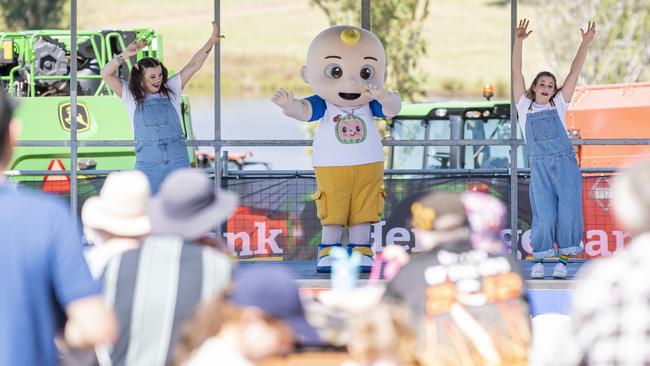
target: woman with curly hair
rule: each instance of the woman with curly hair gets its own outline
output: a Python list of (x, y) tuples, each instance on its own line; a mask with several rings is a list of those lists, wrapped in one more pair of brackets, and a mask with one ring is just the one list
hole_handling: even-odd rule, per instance
[(180, 72), (169, 77), (167, 68), (157, 59), (146, 57), (139, 60), (132, 67), (128, 83), (117, 77), (116, 72), (126, 59), (135, 55), (147, 45), (144, 40), (134, 40), (122, 53), (117, 55), (106, 64), (101, 73), (105, 82), (122, 101), (133, 124), (135, 141), (136, 169), (144, 172), (150, 182), (152, 193), (156, 193), (162, 180), (173, 171), (177, 169), (190, 166), (186, 143), (181, 124), (180, 94), (193, 75), (202, 67), (213, 46), (221, 40), (217, 24), (212, 21), (213, 31), (209, 39), (201, 49), (197, 51), (189, 62)]

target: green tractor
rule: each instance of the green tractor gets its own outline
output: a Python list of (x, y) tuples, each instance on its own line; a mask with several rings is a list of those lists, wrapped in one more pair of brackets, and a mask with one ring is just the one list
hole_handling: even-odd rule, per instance
[[(486, 101), (457, 101), (404, 104), (400, 113), (390, 121), (391, 139), (397, 140), (422, 139), (426, 140), (449, 139), (480, 140), (511, 139), (510, 101)], [(391, 149), (389, 155), (389, 169), (440, 169), (442, 174), (447, 169), (477, 169), (482, 168), (505, 169), (509, 168), (510, 146), (480, 145), (462, 146), (396, 146)], [(529, 167), (524, 152), (520, 150), (518, 156), (518, 167), (523, 168)]]
[[(64, 30), (40, 30), (11, 33), (0, 33), (0, 86), (21, 101), (16, 114), (21, 123), (20, 140), (69, 140), (72, 117), (70, 100), (71, 64), (71, 33)], [(138, 29), (127, 31), (112, 30), (77, 33), (77, 90), (78, 98), (77, 121), (78, 141), (115, 140), (133, 140), (133, 128), (120, 99), (114, 95), (101, 78), (100, 70), (114, 55), (120, 53), (134, 39), (146, 39), (149, 46), (122, 65), (118, 72), (120, 78), (127, 80), (132, 64), (142, 57), (152, 57), (162, 59), (162, 37), (150, 29)], [(13, 159), (7, 169), (13, 171), (70, 170), (70, 148), (63, 146), (17, 146), (13, 152)], [(94, 147), (78, 147), (78, 170), (114, 170), (133, 169), (136, 160), (132, 146)], [(193, 139), (189, 101), (186, 96), (181, 96), (182, 128), (187, 139)], [(19, 173), (14, 179), (36, 185), (47, 180), (41, 176), (26, 176)], [(188, 147), (190, 156), (195, 157), (195, 147)], [(79, 172), (83, 180), (83, 172)]]

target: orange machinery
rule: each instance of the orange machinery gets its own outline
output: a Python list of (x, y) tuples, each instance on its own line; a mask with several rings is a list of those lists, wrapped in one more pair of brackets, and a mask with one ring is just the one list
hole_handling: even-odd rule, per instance
[[(586, 86), (576, 88), (566, 119), (567, 128), (572, 137), (586, 139), (635, 139), (650, 138), (650, 82), (636, 83)], [(650, 145), (615, 145), (611, 146), (593, 145), (583, 145), (578, 147), (578, 155), (581, 167), (619, 167), (627, 165), (645, 157), (650, 157)]]
[[(566, 118), (567, 128), (572, 138), (593, 139), (650, 139), (650, 82), (637, 83), (587, 86), (577, 88)], [(582, 258), (591, 258), (609, 256), (622, 249), (631, 237), (615, 220), (611, 207), (611, 178), (615, 173), (583, 173), (584, 252)], [(581, 168), (601, 167), (608, 168), (617, 168), (627, 166), (650, 156), (650, 145), (579, 145), (577, 151)]]

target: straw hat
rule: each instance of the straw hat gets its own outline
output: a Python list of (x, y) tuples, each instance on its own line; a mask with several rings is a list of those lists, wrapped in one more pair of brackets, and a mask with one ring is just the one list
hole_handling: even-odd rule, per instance
[(81, 214), (83, 224), (87, 227), (98, 229), (120, 236), (142, 236), (150, 233), (151, 229), (150, 221), (147, 213), (150, 193), (150, 186), (147, 178), (141, 171), (124, 171), (111, 173), (107, 177), (99, 195), (89, 198), (84, 205)]

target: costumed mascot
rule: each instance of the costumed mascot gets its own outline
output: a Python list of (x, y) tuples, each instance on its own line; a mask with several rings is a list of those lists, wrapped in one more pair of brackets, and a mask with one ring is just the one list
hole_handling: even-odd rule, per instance
[(295, 99), (292, 93), (280, 88), (271, 100), (280, 107), (286, 115), (302, 121), (312, 121), (321, 120), (313, 145), (313, 162), (317, 183), (317, 190), (313, 196), (317, 206), (317, 214), (323, 227), (322, 242), (319, 246), (317, 272), (331, 272), (331, 258), (328, 253), (335, 247), (340, 247), (343, 227), (349, 227), (348, 253), (358, 252), (362, 255), (361, 270), (369, 271), (374, 255), (370, 241), (371, 224), (380, 220), (384, 202), (383, 180), (384, 176), (384, 156), (382, 144), (373, 117), (392, 117), (400, 111), (401, 105), (400, 97), (395, 93), (386, 91), (383, 86), (386, 78), (386, 59), (384, 49), (379, 39), (369, 31), (353, 26), (333, 26), (319, 33), (312, 42), (307, 53), (307, 64), (301, 68), (301, 77), (311, 88), (315, 95), (302, 99)]

